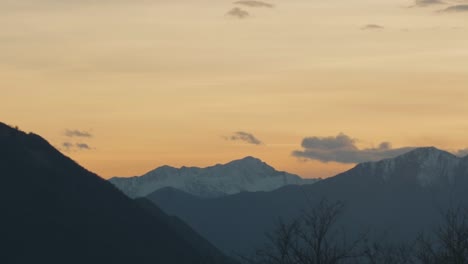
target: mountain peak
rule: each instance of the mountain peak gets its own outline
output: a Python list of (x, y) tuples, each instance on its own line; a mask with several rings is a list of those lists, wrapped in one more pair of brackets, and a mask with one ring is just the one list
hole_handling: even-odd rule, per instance
[(361, 164), (357, 166), (358, 170), (363, 169), (365, 174), (372, 175), (375, 177), (380, 177), (384, 179), (384, 181), (403, 181), (407, 182), (413, 180), (421, 186), (426, 186), (431, 185), (437, 182), (453, 182), (457, 174), (458, 169), (462, 161), (462, 159), (448, 152), (432, 147), (421, 147), (391, 159), (382, 160), (377, 162), (370, 162)]
[(163, 172), (167, 173), (178, 169), (176, 168), (168, 165), (164, 165), (162, 166), (161, 166), (150, 172), (150, 173), (159, 172)]
[(239, 164), (245, 166), (266, 166), (271, 167), (258, 158), (256, 158), (252, 156), (246, 156), (244, 158), (232, 161), (226, 164), (220, 166), (232, 165), (233, 164)]
[(394, 159), (401, 161), (403, 160), (415, 162), (420, 163), (426, 163), (428, 162), (435, 163), (434, 165), (442, 160), (458, 160), (459, 158), (453, 154), (448, 152), (431, 146), (432, 147), (425, 147), (417, 148), (409, 152), (399, 156)]
[(305, 180), (296, 175), (278, 171), (261, 160), (252, 156), (248, 156), (241, 159), (235, 160), (225, 164), (217, 164), (206, 168), (190, 167), (183, 167), (179, 169), (165, 166), (159, 168), (139, 177), (127, 178), (118, 178), (116, 177), (109, 179), (115, 186), (131, 197), (142, 197), (162, 188), (167, 187), (172, 187), (183, 191), (187, 193), (201, 197), (218, 197), (243, 192), (270, 191), (291, 184), (309, 184), (314, 182), (310, 180)]
[[(83, 263), (204, 263), (209, 255), (224, 257), (213, 250), (205, 250), (202, 243), (209, 243), (198, 238), (195, 244), (188, 236), (179, 231), (178, 227), (172, 225), (173, 220), (165, 215), (157, 215), (140, 206), (124, 195), (108, 182), (82, 167), (58, 151), (44, 139), (33, 133), (25, 133), (0, 122), (0, 179), (2, 183), (0, 194), (0, 206), (2, 213), (0, 232), (2, 236), (2, 250), (2, 263), (63, 263), (65, 258), (69, 264)], [(227, 263), (223, 260), (219, 261), (212, 260), (217, 263)]]
[(248, 161), (255, 161), (262, 162), (260, 159), (252, 156), (247, 156), (239, 160)]
[(11, 136), (17, 133), (22, 132), (16, 127), (12, 127), (4, 123), (0, 122), (0, 136)]
[(447, 155), (455, 157), (456, 156), (448, 152), (437, 148), (432, 146), (427, 146), (429, 147), (420, 147), (406, 153), (401, 156), (410, 155), (424, 156), (437, 154), (438, 155)]

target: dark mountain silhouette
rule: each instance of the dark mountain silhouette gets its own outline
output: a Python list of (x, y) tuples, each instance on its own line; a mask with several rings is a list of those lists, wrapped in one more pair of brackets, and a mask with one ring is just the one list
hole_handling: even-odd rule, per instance
[(174, 216), (170, 216), (165, 213), (152, 202), (145, 198), (139, 198), (134, 200), (143, 208), (149, 212), (155, 217), (160, 219), (164, 219), (165, 221), (175, 233), (186, 241), (190, 243), (198, 252), (202, 252), (207, 256), (211, 257), (205, 262), (214, 264), (219, 263), (228, 263), (233, 264), (234, 262), (230, 260), (226, 260), (226, 256), (221, 253), (218, 249), (197, 233), (188, 225), (179, 218)]
[(33, 133), (27, 134), (0, 123), (0, 259), (0, 263), (123, 263), (226, 263), (227, 259), (211, 245), (176, 218), (167, 216), (156, 207), (147, 205), (142, 201), (135, 202), (116, 189), (113, 185), (81, 167), (75, 162), (61, 154), (46, 141)]
[(346, 208), (339, 224), (352, 236), (362, 232), (370, 232), (376, 236), (398, 241), (414, 239), (420, 231), (432, 230), (439, 224), (441, 213), (451, 206), (467, 206), (468, 199), (468, 157), (459, 158), (449, 153), (433, 148), (420, 148), (395, 158), (360, 164), (348, 171), (331, 178), (323, 180), (311, 185), (289, 186), (270, 192), (242, 193), (225, 197), (209, 199), (190, 199), (186, 194), (176, 190), (157, 191), (146, 197), (168, 213), (178, 216), (189, 224), (198, 232), (220, 248), (227, 252), (245, 253), (262, 246), (265, 240), (265, 232), (272, 230), (280, 216), (285, 220), (298, 216), (302, 210), (317, 203), (323, 199), (344, 201)]

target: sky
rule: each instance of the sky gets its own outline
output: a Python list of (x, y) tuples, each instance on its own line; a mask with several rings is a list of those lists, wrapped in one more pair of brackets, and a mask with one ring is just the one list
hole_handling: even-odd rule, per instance
[(391, 157), (420, 146), (434, 146), (462, 155), (468, 154), (468, 7), (468, 1), (404, 0), (326, 0), (270, 0), (266, 1), (188, 0), (0, 0), (0, 121), (40, 134), (64, 153), (103, 177), (140, 175), (161, 165), (184, 166), (207, 166), (249, 156), (258, 157), (278, 169), (308, 177), (328, 177), (352, 167), (359, 162)]

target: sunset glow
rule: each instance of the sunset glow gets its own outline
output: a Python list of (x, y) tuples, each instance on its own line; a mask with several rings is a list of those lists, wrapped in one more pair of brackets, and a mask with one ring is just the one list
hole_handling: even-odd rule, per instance
[[(351, 138), (358, 149), (376, 149), (383, 142), (391, 142), (391, 148), (434, 146), (454, 152), (468, 147), (468, 12), (442, 11), (450, 5), (416, 6), (413, 1), (387, 0), (273, 1), (271, 6), (240, 6), (229, 1), (145, 0), (130, 1), (122, 0), (110, 1), (0, 0), (0, 119), (4, 122), (42, 135), (55, 146), (87, 168), (104, 177), (140, 175), (161, 165), (184, 166), (208, 166), (254, 155), (278, 169), (308, 177), (328, 177), (352, 167), (354, 163), (327, 162), (293, 155), (293, 151), (302, 151), (302, 140), (309, 137), (328, 138), (343, 134)], [(249, 13), (241, 18), (226, 14), (237, 6)], [(89, 134), (67, 134), (67, 130)]]

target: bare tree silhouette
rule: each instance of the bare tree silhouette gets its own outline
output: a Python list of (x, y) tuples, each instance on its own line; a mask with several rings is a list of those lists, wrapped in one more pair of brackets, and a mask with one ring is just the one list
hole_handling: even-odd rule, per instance
[(303, 212), (301, 216), (287, 223), (280, 220), (275, 231), (268, 235), (268, 242), (264, 249), (257, 251), (256, 255), (252, 258), (244, 258), (248, 263), (269, 264), (332, 264), (347, 263), (363, 255), (362, 245), (365, 239), (364, 235), (352, 240), (348, 239), (344, 230), (337, 227), (337, 221), (344, 208), (343, 202), (330, 202), (324, 199), (315, 206)]
[(344, 230), (337, 227), (336, 223), (344, 209), (344, 204), (340, 202), (330, 202), (323, 199), (318, 205), (307, 210), (299, 217), (289, 222), (279, 221), (275, 231), (268, 235), (268, 242), (264, 249), (258, 250), (254, 257), (243, 258), (244, 262), (251, 264), (468, 264), (468, 210), (460, 208), (451, 209), (443, 214), (443, 221), (437, 229), (428, 234), (422, 234), (416, 239), (408, 243), (392, 244), (385, 242), (369, 242), (367, 234), (356, 237), (352, 240), (348, 239)]
[(444, 223), (434, 232), (432, 237), (428, 237), (427, 235), (421, 235), (417, 240), (417, 257), (421, 263), (430, 264), (468, 264), (468, 213), (465, 209), (458, 208), (448, 210), (444, 215)]

